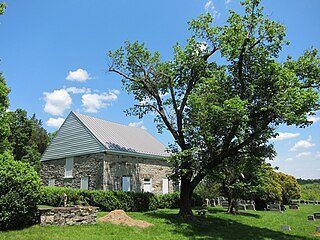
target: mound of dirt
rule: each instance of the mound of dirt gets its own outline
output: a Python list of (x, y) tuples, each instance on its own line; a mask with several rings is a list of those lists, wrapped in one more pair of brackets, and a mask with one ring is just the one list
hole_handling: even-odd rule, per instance
[(97, 221), (104, 222), (110, 222), (114, 224), (124, 224), (130, 226), (134, 226), (142, 228), (151, 227), (149, 226), (154, 226), (154, 225), (145, 221), (139, 220), (135, 220), (130, 217), (122, 210), (114, 210), (105, 216), (97, 219)]

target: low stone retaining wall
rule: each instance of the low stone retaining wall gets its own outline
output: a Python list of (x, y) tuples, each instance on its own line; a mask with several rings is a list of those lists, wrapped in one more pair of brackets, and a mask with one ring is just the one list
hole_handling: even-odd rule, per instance
[(76, 207), (68, 207), (46, 208), (41, 208), (39, 209), (40, 213), (40, 226), (57, 225), (62, 226), (67, 225), (71, 225), (92, 224), (96, 224), (96, 220), (98, 209), (98, 207), (74, 206)]

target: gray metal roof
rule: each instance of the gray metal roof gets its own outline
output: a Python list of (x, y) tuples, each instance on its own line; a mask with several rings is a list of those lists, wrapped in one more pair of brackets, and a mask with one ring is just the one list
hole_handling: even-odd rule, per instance
[(169, 156), (166, 146), (164, 145), (144, 129), (127, 126), (92, 117), (78, 113), (72, 112), (70, 114), (74, 114), (92, 134), (96, 139), (104, 145), (107, 151), (123, 152), (139, 154), (145, 154), (149, 155), (162, 156), (164, 157)]

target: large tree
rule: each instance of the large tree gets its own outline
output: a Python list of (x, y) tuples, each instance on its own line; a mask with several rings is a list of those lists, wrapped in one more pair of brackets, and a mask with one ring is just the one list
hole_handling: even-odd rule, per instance
[(10, 124), (10, 134), (8, 138), (10, 142), (10, 146), (15, 160), (27, 162), (32, 166), (38, 171), (40, 170), (40, 158), (45, 149), (48, 144), (49, 138), (46, 131), (42, 126), (41, 120), (38, 120), (35, 115), (29, 118), (26, 111), (22, 109), (17, 109), (16, 111), (7, 113)]
[(180, 215), (185, 217), (192, 216), (191, 201), (193, 190), (204, 177), (209, 174), (226, 159), (242, 159), (245, 155), (257, 158), (273, 157), (273, 147), (268, 141), (275, 133), (276, 127), (280, 124), (291, 124), (304, 127), (310, 124), (307, 120), (307, 114), (312, 114), (319, 109), (318, 96), (320, 73), (319, 65), (320, 61), (316, 49), (312, 49), (296, 60), (290, 57), (284, 62), (279, 62), (278, 58), (285, 41), (285, 27), (280, 24), (265, 17), (259, 0), (247, 0), (242, 3), (245, 9), (244, 15), (231, 11), (226, 25), (221, 27), (213, 26), (213, 17), (209, 14), (201, 16), (197, 19), (189, 22), (189, 28), (192, 34), (184, 47), (177, 43), (174, 47), (174, 56), (172, 60), (162, 62), (158, 51), (152, 54), (143, 44), (126, 42), (124, 47), (108, 54), (112, 61), (108, 70), (123, 76), (122, 81), (128, 93), (133, 94), (138, 103), (125, 112), (140, 117), (152, 112), (156, 115), (157, 128), (160, 132), (165, 128), (171, 133), (175, 141), (172, 158), (175, 165), (175, 175), (181, 180), (180, 205)]
[[(8, 142), (7, 138), (9, 134), (9, 125), (6, 116), (6, 112), (9, 106), (9, 102), (8, 95), (10, 91), (6, 84), (5, 78), (3, 76), (1, 72), (0, 73), (0, 154), (7, 150), (9, 142)], [(0, 3), (0, 15), (2, 15), (3, 14), (6, 7), (5, 3)]]

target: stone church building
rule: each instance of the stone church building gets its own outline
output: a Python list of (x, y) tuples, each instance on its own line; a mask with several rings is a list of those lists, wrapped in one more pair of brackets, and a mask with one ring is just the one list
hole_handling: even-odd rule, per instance
[(42, 167), (40, 173), (44, 185), (85, 189), (97, 189), (142, 192), (152, 192), (158, 194), (163, 194), (173, 192), (173, 182), (167, 178), (170, 173), (170, 168), (165, 158), (169, 156), (167, 148), (144, 129), (135, 128), (114, 123), (84, 115), (79, 113), (71, 112), (42, 156), (41, 161)]

